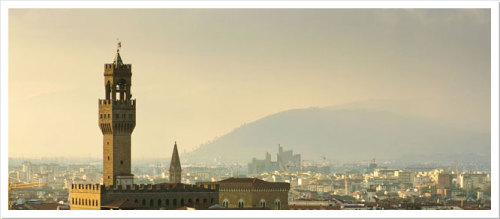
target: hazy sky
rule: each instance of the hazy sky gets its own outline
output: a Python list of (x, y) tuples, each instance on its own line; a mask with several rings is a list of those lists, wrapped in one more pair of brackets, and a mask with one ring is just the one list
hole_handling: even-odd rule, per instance
[(465, 126), (471, 125), (481, 131), (489, 131), (490, 93), (490, 10), (456, 9), (451, 10), (423, 9), (352, 9), (224, 9), (114, 9), (9, 9), (9, 156), (102, 156), (102, 135), (98, 125), (98, 98), (104, 98), (104, 64), (112, 62), (116, 52), (116, 37), (122, 41), (121, 55), (124, 63), (132, 64), (132, 94), (137, 100), (137, 125), (132, 137), (132, 155), (134, 159), (145, 157), (170, 157), (174, 140), (178, 142), (180, 152), (189, 151), (241, 125), (284, 110), (317, 106), (321, 107), (367, 100), (419, 100), (430, 115), (460, 122)]

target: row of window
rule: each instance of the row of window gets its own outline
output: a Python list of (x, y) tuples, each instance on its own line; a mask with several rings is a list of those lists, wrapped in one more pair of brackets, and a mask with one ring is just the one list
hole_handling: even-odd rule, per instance
[(76, 205), (93, 206), (99, 206), (99, 201), (95, 199), (88, 199), (76, 198), (72, 198), (72, 202), (71, 200), (72, 205)]
[[(170, 207), (170, 203), (170, 199), (165, 199), (164, 202), (165, 200), (164, 204), (162, 199), (157, 199), (156, 204), (155, 206), (155, 202), (154, 199), (150, 199), (149, 202), (149, 207)], [(208, 201), (205, 197), (201, 200), (198, 198), (197, 197), (194, 201), (194, 202), (198, 204), (201, 201), (205, 204), (209, 202)], [(175, 198), (173, 199), (171, 199), (172, 203), (172, 207), (178, 207), (177, 199)], [(184, 206), (186, 203), (184, 198), (181, 198), (179, 207), (182, 206)], [(188, 200), (187, 198), (187, 204), (192, 204), (193, 202), (193, 199), (189, 198)], [(142, 199), (142, 205), (145, 206), (146, 206), (147, 202), (146, 199)], [(210, 201), (211, 204), (214, 204), (214, 198), (211, 198)], [(138, 199), (134, 199), (134, 203), (139, 203), (139, 201)]]
[[(277, 199), (274, 204), (275, 208), (275, 210), (280, 210), (281, 208), (281, 203), (279, 199)], [(240, 199), (238, 202), (238, 208), (244, 208), (245, 204), (243, 199)], [(259, 203), (260, 207), (262, 208), (266, 208), (266, 202), (263, 198)], [(228, 208), (229, 204), (229, 200), (225, 198), (222, 204), (224, 207)]]
[[(100, 117), (101, 119), (106, 118), (111, 118), (110, 114), (100, 114)], [(120, 114), (116, 114), (116, 118), (120, 118)], [(126, 118), (126, 114), (122, 114), (122, 118)], [(133, 114), (129, 114), (129, 118), (133, 118)]]

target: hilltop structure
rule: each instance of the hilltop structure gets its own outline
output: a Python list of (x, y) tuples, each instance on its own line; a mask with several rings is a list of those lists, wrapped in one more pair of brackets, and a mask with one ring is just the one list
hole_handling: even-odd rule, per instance
[(265, 172), (272, 172), (278, 170), (283, 171), (287, 170), (292, 171), (296, 171), (300, 169), (301, 165), (301, 154), (294, 154), (292, 150), (284, 151), (282, 146), (278, 145), (277, 161), (271, 161), (271, 155), (266, 151), (266, 156), (264, 160), (259, 160), (255, 158), (252, 159), (252, 162), (248, 163), (248, 170), (249, 174), (259, 174)]
[[(224, 180), (217, 182), (203, 183), (192, 185), (182, 183), (182, 170), (176, 141), (174, 145), (169, 172), (170, 183), (141, 185), (134, 184), (134, 176), (131, 172), (131, 135), (136, 125), (136, 102), (131, 93), (131, 79), (132, 73), (130, 64), (124, 64), (119, 52), (121, 45), (119, 42), (117, 53), (112, 64), (105, 64), (104, 77), (105, 81), (105, 99), (99, 99), (99, 126), (103, 134), (103, 184), (72, 184), (69, 195), (70, 210), (138, 209), (160, 210), (179, 209), (218, 209), (222, 204), (224, 208), (233, 208), (234, 198), (238, 199), (238, 208), (250, 208), (269, 209), (269, 205), (276, 209), (287, 209), (287, 197), (290, 187), (290, 183), (272, 183), (250, 178), (234, 180)], [(270, 200), (273, 204), (255, 205), (257, 199), (264, 203)], [(231, 198), (230, 203), (226, 197), (224, 203), (219, 200), (220, 195)], [(220, 186), (224, 187), (223, 193), (219, 193)]]

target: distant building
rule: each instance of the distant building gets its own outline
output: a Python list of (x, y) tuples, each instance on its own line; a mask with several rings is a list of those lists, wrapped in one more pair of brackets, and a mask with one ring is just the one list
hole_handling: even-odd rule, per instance
[(397, 175), (399, 171), (398, 169), (376, 169), (374, 172), (374, 176), (377, 177), (388, 178), (397, 176)]
[(280, 170), (284, 170), (295, 169), (297, 170), (300, 169), (301, 163), (301, 155), (299, 154), (293, 154), (293, 150), (283, 151), (283, 147), (279, 145), (279, 151), (277, 155), (277, 163)]
[(490, 185), (488, 181), (488, 174), (484, 173), (472, 173), (470, 174), (465, 174), (461, 175), (460, 180), (460, 187), (466, 189), (477, 189), (475, 188), (485, 189)]
[(277, 167), (276, 169), (277, 163), (271, 161), (271, 156), (267, 151), (265, 159), (261, 160), (259, 160), (255, 158), (253, 158), (251, 163), (248, 164), (248, 172), (251, 174), (256, 174), (264, 172), (271, 172), (277, 169)]
[[(248, 165), (248, 174), (257, 174), (265, 172), (270, 172), (278, 170), (282, 171), (289, 170), (299, 170), (301, 166), (301, 154), (293, 154), (293, 150), (284, 151), (282, 146), (279, 145), (277, 156), (277, 161), (271, 161), (271, 155), (267, 151), (265, 159), (261, 160), (254, 158), (252, 160)], [(329, 173), (329, 168), (328, 171)]]
[(399, 171), (398, 170), (397, 175), (400, 181), (400, 183), (409, 185), (410, 187), (414, 187), (415, 185), (415, 172), (404, 170), (406, 171)]
[(451, 186), (452, 178), (452, 176), (448, 173), (440, 173), (438, 176), (437, 187), (440, 189), (447, 188)]

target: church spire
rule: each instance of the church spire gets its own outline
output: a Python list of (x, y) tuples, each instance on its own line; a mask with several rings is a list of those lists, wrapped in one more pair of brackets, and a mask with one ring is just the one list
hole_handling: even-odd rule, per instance
[(170, 181), (170, 183), (181, 183), (181, 173), (182, 171), (177, 146), (177, 145), (175, 141), (173, 152), (172, 154), (170, 167), (169, 171), (170, 177), (169, 175)]

